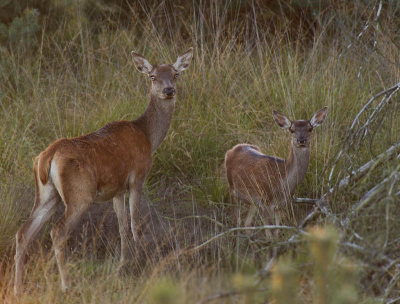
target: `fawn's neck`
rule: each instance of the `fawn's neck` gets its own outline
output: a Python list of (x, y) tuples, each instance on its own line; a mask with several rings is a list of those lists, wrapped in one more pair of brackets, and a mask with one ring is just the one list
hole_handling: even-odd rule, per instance
[(310, 147), (298, 148), (292, 142), (290, 152), (288, 157), (286, 161), (287, 179), (289, 190), (290, 194), (292, 194), (296, 188), (304, 179), (308, 169), (310, 156)]
[(132, 122), (141, 129), (149, 139), (151, 145), (152, 153), (156, 150), (162, 142), (166, 135), (169, 129), (171, 122), (175, 104), (175, 97), (171, 99), (161, 99), (155, 94), (151, 93), (151, 96), (149, 104), (143, 115), (137, 119)]

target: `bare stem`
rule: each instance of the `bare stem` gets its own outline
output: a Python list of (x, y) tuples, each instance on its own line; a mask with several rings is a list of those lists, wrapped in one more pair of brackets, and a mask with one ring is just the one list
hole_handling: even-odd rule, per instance
[[(342, 148), (339, 152), (332, 166), (328, 180), (330, 185), (331, 183), (336, 165), (346, 152), (352, 144), (353, 142), (352, 138), (354, 133), (354, 128), (359, 124), (359, 120), (361, 116), (369, 107), (376, 99), (385, 94), (390, 96), (386, 96), (385, 102), (387, 103), (392, 96), (398, 91), (400, 87), (400, 83), (399, 83), (377, 94), (370, 99), (359, 112), (356, 116), (351, 126), (348, 131), (348, 134), (345, 140)], [(376, 110), (371, 114), (376, 116)]]
[(270, 225), (263, 225), (265, 226), (249, 227), (240, 227), (232, 228), (219, 234), (215, 236), (198, 246), (191, 250), (195, 251), (203, 247), (217, 239), (237, 231), (242, 231), (255, 230), (260, 231), (258, 230), (275, 229), (290, 230), (299, 232), (303, 234), (307, 234), (306, 232), (301, 229), (297, 227), (286, 226)]

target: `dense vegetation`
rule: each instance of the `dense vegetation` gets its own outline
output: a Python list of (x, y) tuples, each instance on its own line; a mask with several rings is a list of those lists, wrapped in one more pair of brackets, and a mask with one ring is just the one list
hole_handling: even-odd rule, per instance
[[(67, 296), (61, 292), (58, 272), (51, 250), (50, 223), (36, 239), (26, 267), (26, 293), (20, 296), (21, 303), (209, 303), (375, 303), (394, 303), (400, 296), (400, 223), (400, 171), (399, 159), (400, 125), (398, 85), (400, 81), (400, 5), (395, 1), (236, 1), (232, 0), (178, 1), (90, 1), (23, 0), (0, 1), (0, 298), (8, 304), (16, 301), (12, 293), (14, 242), (15, 233), (28, 216), (34, 202), (33, 158), (57, 138), (78, 136), (95, 130), (113, 120), (134, 119), (145, 110), (149, 97), (149, 81), (134, 68), (130, 55), (132, 49), (144, 55), (153, 63), (173, 62), (178, 54), (193, 45), (195, 53), (191, 66), (183, 73), (178, 89), (177, 106), (170, 131), (154, 157), (155, 161), (145, 187), (142, 210), (145, 234), (126, 273), (117, 273), (119, 240), (116, 217), (110, 203), (93, 207), (71, 237), (68, 251), (72, 290)], [(305, 180), (296, 191), (296, 197), (319, 199), (316, 206), (294, 203), (283, 224), (297, 229), (283, 231), (272, 239), (266, 239), (263, 232), (256, 231), (250, 236), (240, 233), (236, 246), (229, 230), (234, 224), (223, 167), (224, 153), (237, 143), (246, 142), (259, 145), (264, 153), (286, 158), (289, 150), (289, 135), (275, 125), (271, 113), (274, 108), (292, 119), (307, 119), (326, 104), (329, 110), (327, 121), (313, 133), (310, 167)], [(394, 146), (389, 155), (377, 156)], [(202, 246), (204, 242), (225, 232), (214, 240)], [(370, 166), (356, 170), (369, 162)]]

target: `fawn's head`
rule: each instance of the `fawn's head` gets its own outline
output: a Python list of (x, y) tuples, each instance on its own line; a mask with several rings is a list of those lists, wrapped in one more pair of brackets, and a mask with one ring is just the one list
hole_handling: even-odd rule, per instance
[(193, 54), (193, 48), (191, 47), (185, 52), (179, 56), (174, 64), (151, 65), (147, 59), (143, 56), (132, 51), (133, 60), (137, 69), (142, 73), (144, 73), (148, 75), (152, 82), (151, 93), (161, 99), (171, 99), (175, 97), (176, 91), (176, 82), (179, 77), (181, 71), (182, 71), (188, 67), (191, 61)]
[(286, 129), (292, 134), (292, 142), (296, 147), (301, 148), (305, 148), (310, 146), (310, 136), (314, 128), (320, 126), (326, 118), (327, 114), (327, 107), (325, 107), (315, 113), (310, 120), (302, 120), (292, 121), (282, 114), (274, 110), (273, 111), (273, 117), (275, 121), (281, 128)]

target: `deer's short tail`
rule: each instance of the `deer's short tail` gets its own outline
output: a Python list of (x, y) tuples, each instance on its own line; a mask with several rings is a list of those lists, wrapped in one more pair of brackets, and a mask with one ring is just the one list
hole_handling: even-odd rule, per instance
[(38, 171), (38, 175), (43, 185), (45, 185), (47, 182), (49, 178), (49, 174), (51, 163), (52, 160), (56, 151), (57, 150), (51, 146), (48, 148), (39, 155), (35, 160), (35, 166), (34, 170), (36, 171), (37, 170)]

